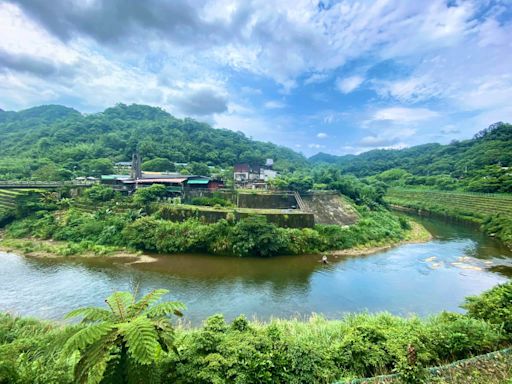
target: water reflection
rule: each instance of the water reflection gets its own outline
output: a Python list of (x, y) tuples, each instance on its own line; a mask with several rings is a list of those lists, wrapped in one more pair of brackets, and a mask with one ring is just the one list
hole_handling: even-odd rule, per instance
[(170, 289), (174, 298), (187, 303), (186, 318), (196, 324), (211, 314), (221, 312), (229, 319), (241, 313), (263, 319), (273, 317), (305, 316), (313, 312), (322, 313), (331, 318), (355, 311), (387, 311), (404, 315), (412, 313), (426, 315), (443, 310), (459, 310), (458, 306), (466, 295), (476, 294), (510, 277), (511, 252), (497, 242), (484, 236), (474, 227), (432, 219), (422, 219), (423, 223), (436, 237), (428, 243), (404, 245), (387, 251), (365, 256), (332, 258), (329, 265), (320, 264), (318, 255), (291, 256), (268, 259), (247, 259), (202, 255), (175, 255), (159, 257), (157, 262), (149, 264), (125, 265), (122, 260), (106, 258), (102, 260), (70, 261), (28, 259), (11, 254), (0, 253), (0, 309), (47, 318), (59, 319), (73, 307), (89, 305), (102, 305), (105, 297), (115, 290), (129, 290), (144, 293), (152, 289), (164, 287)]

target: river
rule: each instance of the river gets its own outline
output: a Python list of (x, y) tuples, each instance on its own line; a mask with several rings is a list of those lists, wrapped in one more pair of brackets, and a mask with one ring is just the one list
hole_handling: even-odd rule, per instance
[(11, 253), (0, 252), (0, 311), (51, 319), (60, 319), (70, 310), (82, 306), (103, 305), (105, 297), (115, 290), (136, 290), (142, 294), (154, 288), (168, 288), (171, 292), (170, 299), (183, 301), (187, 306), (185, 320), (196, 326), (209, 315), (222, 312), (229, 320), (240, 314), (264, 320), (274, 317), (306, 317), (312, 313), (320, 313), (329, 318), (337, 318), (348, 312), (367, 311), (371, 312), (386, 311), (400, 315), (416, 314), (424, 316), (445, 310), (461, 312), (459, 306), (465, 296), (477, 294), (508, 279), (512, 274), (512, 253), (497, 241), (487, 237), (471, 226), (428, 218), (418, 219), (435, 237), (427, 243), (402, 245), (392, 249), (366, 256), (331, 258), (328, 265), (320, 264), (318, 255), (286, 256), (269, 259), (224, 257), (205, 255), (176, 255), (160, 256), (155, 263), (131, 265), (109, 258), (83, 261), (27, 258)]

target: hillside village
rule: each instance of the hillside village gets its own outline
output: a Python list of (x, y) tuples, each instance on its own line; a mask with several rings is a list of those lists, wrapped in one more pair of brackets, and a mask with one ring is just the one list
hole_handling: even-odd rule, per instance
[[(206, 189), (213, 191), (226, 187), (224, 181), (219, 177), (213, 177), (201, 175), (196, 175), (182, 174), (178, 172), (168, 172), (142, 171), (141, 167), (142, 159), (138, 153), (133, 153), (131, 162), (116, 162), (113, 167), (117, 174), (102, 175), (98, 181), (102, 184), (110, 186), (116, 190), (130, 194), (137, 189), (157, 184), (165, 185), (170, 195), (183, 195), (185, 189)], [(265, 165), (242, 163), (235, 164), (233, 168), (233, 172), (230, 184), (236, 189), (240, 188), (245, 189), (258, 189), (269, 190), (269, 182), (277, 177), (278, 173), (272, 169), (273, 159), (267, 159)], [(90, 177), (81, 177), (80, 180), (97, 180), (96, 178)], [(175, 163), (175, 166), (187, 166), (187, 163)]]

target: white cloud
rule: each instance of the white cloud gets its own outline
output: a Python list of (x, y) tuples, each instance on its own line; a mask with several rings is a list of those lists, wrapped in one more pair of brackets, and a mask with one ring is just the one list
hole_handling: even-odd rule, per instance
[(264, 103), (264, 107), (268, 109), (281, 109), (286, 107), (286, 105), (281, 101), (275, 100), (271, 100)]
[(309, 145), (308, 143), (308, 148), (315, 149), (320, 149), (325, 148), (325, 145), (323, 145), (316, 143), (310, 143)]
[(304, 80), (304, 83), (305, 85), (316, 84), (324, 82), (329, 78), (329, 75), (325, 73), (314, 73)]
[(327, 134), (323, 132), (318, 132), (320, 133), (317, 133), (316, 137), (320, 139), (324, 139), (328, 137), (328, 134)]
[[(314, 120), (319, 125), (304, 132), (304, 143), (320, 129), (330, 133), (335, 124), (361, 127), (361, 121), (367, 119), (367, 128), (413, 125), (424, 139), (426, 130), (443, 133), (441, 127), (454, 123), (441, 112), (466, 113), (473, 116), (457, 124), (461, 135), (478, 130), (497, 120), (512, 120), (510, 101), (512, 97), (512, 22), (505, 3), (470, 0), (464, 2), (387, 0), (370, 2), (350, 1), (332, 2), (327, 9), (319, 9), (317, 2), (309, 0), (270, 2), (263, 0), (178, 0), (170, 2), (157, 0), (149, 8), (134, 0), (100, 0), (69, 3), (65, 0), (42, 2), (9, 0), (0, 3), (0, 99), (3, 109), (16, 109), (49, 102), (68, 103), (85, 111), (97, 111), (119, 102), (159, 105), (180, 116), (192, 114), (234, 129), (239, 128), (258, 138), (275, 140), (281, 114), (271, 110), (286, 107), (297, 119), (296, 130), (302, 129), (300, 118)], [(321, 83), (337, 77), (337, 88), (347, 95), (363, 86), (373, 87), (379, 99), (359, 100), (350, 105), (353, 98), (345, 97), (343, 106), (333, 104), (332, 87)], [(292, 102), (314, 88), (314, 93), (308, 94), (312, 104), (304, 111)], [(371, 68), (385, 60), (398, 68), (386, 73)], [(368, 142), (385, 141), (382, 132), (365, 133)], [(276, 90), (276, 82), (282, 93), (295, 93), (284, 104)], [(439, 125), (427, 127), (434, 119)], [(313, 87), (297, 88), (316, 83)]]
[(353, 76), (345, 78), (342, 79), (338, 78), (336, 82), (336, 86), (339, 91), (343, 93), (347, 94), (355, 90), (363, 83), (364, 79), (363, 77), (359, 76)]
[(384, 108), (376, 111), (371, 119), (374, 121), (390, 121), (400, 123), (408, 123), (415, 122), (423, 120), (427, 120), (438, 116), (439, 114), (436, 112), (426, 108), (416, 108), (394, 107), (389, 108)]

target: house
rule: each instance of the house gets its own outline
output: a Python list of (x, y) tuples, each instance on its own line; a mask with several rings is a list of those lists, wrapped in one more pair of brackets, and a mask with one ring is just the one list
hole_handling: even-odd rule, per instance
[(248, 188), (266, 188), (269, 181), (277, 177), (278, 173), (272, 169), (273, 165), (273, 159), (267, 159), (264, 166), (245, 163), (235, 164), (234, 169), (234, 179), (235, 185)]
[(193, 175), (182, 175), (178, 173), (143, 172), (141, 172), (141, 178), (135, 178), (125, 175), (104, 175), (100, 178), (102, 184), (110, 185), (115, 189), (129, 193), (133, 193), (137, 189), (142, 188), (156, 184), (160, 184), (165, 185), (171, 194), (183, 194), (186, 189), (206, 188), (205, 189), (215, 190), (223, 187), (224, 185), (222, 181), (203, 176)]
[(243, 164), (235, 164), (234, 169), (234, 178), (235, 182), (244, 183), (253, 180), (260, 180), (260, 171), (261, 167), (257, 165)]

